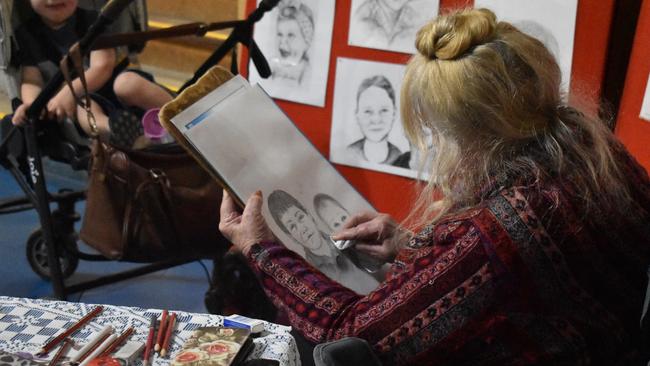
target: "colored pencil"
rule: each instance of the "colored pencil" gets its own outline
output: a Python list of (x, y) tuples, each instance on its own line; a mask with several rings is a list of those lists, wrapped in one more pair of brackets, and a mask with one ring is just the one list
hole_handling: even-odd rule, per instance
[(154, 349), (156, 352), (160, 351), (164, 338), (164, 337), (168, 315), (168, 311), (167, 310), (163, 310), (161, 318), (161, 320), (156, 339), (156, 343), (155, 344)]
[(172, 334), (176, 318), (176, 314), (175, 313), (171, 313), (169, 317), (168, 323), (166, 327), (166, 333), (164, 341), (162, 346), (161, 347), (160, 356), (165, 357), (168, 348), (171, 341)]
[(115, 340), (115, 341), (110, 344), (99, 356), (99, 357), (104, 356), (108, 356), (127, 339), (132, 333), (134, 329), (130, 326), (129, 328), (120, 334)]
[(151, 315), (151, 319), (149, 328), (149, 332), (144, 352), (143, 365), (143, 366), (147, 366), (149, 361), (150, 354), (153, 346), (155, 329), (156, 322), (157, 318), (156, 315)]
[(86, 323), (91, 319), (99, 314), (103, 310), (103, 306), (98, 306), (79, 320), (72, 326), (47, 343), (43, 347), (38, 354), (43, 355), (47, 354), (53, 348), (66, 338), (75, 332), (82, 326)]
[(66, 337), (63, 341), (62, 345), (52, 359), (48, 364), (48, 366), (56, 366), (63, 357), (68, 349), (73, 343), (71, 339)]

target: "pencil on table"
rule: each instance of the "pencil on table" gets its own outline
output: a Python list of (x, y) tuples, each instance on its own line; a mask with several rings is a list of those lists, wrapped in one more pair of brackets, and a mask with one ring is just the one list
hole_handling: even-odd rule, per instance
[(76, 331), (82, 326), (94, 317), (98, 315), (103, 309), (102, 305), (94, 308), (94, 309), (79, 320), (73, 325), (69, 328), (47, 343), (43, 347), (37, 354), (40, 355), (44, 355), (48, 353), (53, 348), (66, 338)]
[(163, 310), (161, 318), (160, 326), (159, 327), (155, 345), (154, 349), (156, 352), (160, 351), (164, 336), (166, 323), (168, 315), (168, 311), (167, 310)]
[(143, 366), (147, 366), (149, 361), (150, 354), (153, 346), (155, 329), (156, 321), (157, 317), (154, 313), (152, 316), (151, 314), (151, 319), (149, 328), (149, 332), (144, 352), (143, 365)]
[(62, 359), (69, 347), (71, 345), (74, 343), (71, 339), (66, 337), (63, 341), (63, 342), (60, 348), (49, 363), (48, 362), (48, 366), (55, 366)]
[(160, 356), (165, 357), (168, 348), (171, 341), (172, 334), (176, 318), (176, 314), (175, 313), (171, 313), (169, 317), (168, 323), (166, 327), (166, 333), (164, 341), (162, 346), (161, 347)]
[(130, 327), (122, 333), (109, 345), (108, 346), (98, 357), (104, 356), (108, 356), (130, 336), (134, 329)]

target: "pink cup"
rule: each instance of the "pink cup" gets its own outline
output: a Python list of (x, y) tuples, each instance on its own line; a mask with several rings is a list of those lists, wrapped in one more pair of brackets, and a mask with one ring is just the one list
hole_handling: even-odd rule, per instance
[(161, 125), (159, 120), (158, 115), (160, 108), (149, 109), (142, 117), (142, 123), (144, 131), (145, 136), (150, 139), (160, 139), (164, 137), (167, 133), (163, 126)]

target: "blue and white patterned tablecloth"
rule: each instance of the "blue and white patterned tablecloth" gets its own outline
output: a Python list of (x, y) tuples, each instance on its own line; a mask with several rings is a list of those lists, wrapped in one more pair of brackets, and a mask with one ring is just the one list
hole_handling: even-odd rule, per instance
[[(0, 350), (11, 353), (25, 352), (33, 354), (37, 353), (47, 341), (69, 327), (93, 309), (97, 305), (79, 303), (6, 297), (0, 296)], [(104, 309), (99, 315), (84, 326), (71, 337), (77, 345), (87, 343), (89, 337), (100, 330), (106, 325), (111, 325), (118, 334), (125, 330), (130, 326), (135, 330), (129, 340), (145, 342), (148, 334), (148, 327), (152, 313), (160, 316), (161, 310), (119, 306), (103, 305)], [(256, 359), (260, 358), (278, 360), (282, 366), (300, 365), (300, 360), (294, 338), (289, 333), (290, 327), (265, 322), (265, 330), (260, 337), (254, 339), (255, 347), (248, 359)], [(172, 356), (180, 350), (185, 341), (196, 328), (207, 326), (221, 326), (224, 318), (216, 315), (176, 312), (177, 320), (171, 350)], [(170, 358), (154, 357), (154, 366), (169, 365)], [(136, 366), (141, 366), (141, 361), (137, 361)]]

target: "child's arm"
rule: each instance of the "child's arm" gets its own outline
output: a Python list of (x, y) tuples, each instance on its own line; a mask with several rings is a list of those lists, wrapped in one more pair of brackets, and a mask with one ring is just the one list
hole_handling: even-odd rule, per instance
[[(90, 52), (90, 66), (85, 72), (85, 76), (88, 89), (88, 92), (93, 92), (99, 89), (111, 78), (116, 62), (116, 54), (114, 49), (103, 49)], [(69, 88), (66, 86), (48, 103), (47, 108), (50, 118), (55, 118), (60, 121), (65, 117), (74, 117), (76, 109), (75, 99), (71, 93)], [(81, 96), (83, 93), (83, 87), (80, 79), (76, 78), (72, 83), (76, 95)]]
[(21, 76), (21, 96), (23, 103), (16, 110), (11, 121), (16, 125), (22, 125), (26, 119), (26, 111), (31, 105), (41, 91), (43, 86), (43, 78), (38, 68), (34, 66), (23, 66)]

